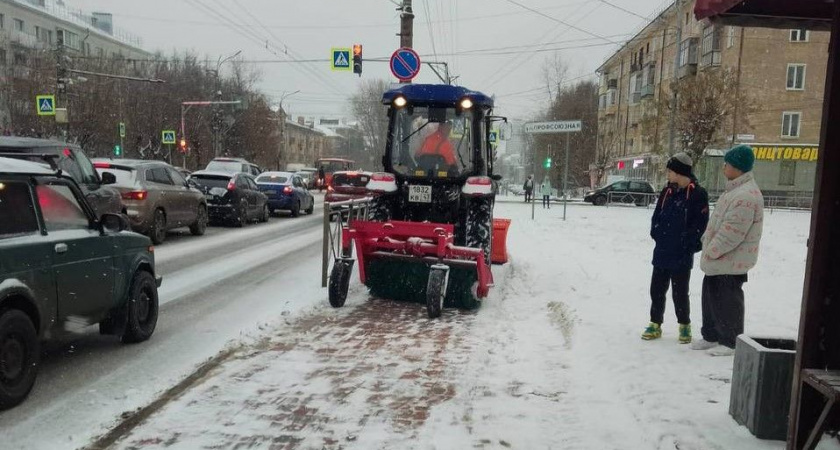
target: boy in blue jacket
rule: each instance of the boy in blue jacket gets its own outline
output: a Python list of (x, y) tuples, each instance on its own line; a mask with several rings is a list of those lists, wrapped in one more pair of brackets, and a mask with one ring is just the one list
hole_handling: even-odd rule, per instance
[(692, 340), (690, 320), (689, 284), (695, 253), (701, 250), (701, 238), (707, 226), (709, 217), (708, 194), (698, 183), (692, 172), (693, 161), (686, 153), (677, 153), (666, 163), (668, 184), (661, 192), (652, 218), (651, 235), (655, 242), (652, 264), (653, 268), (650, 290), (651, 300), (650, 323), (642, 335), (642, 339), (649, 340), (660, 338), (662, 334), (661, 326), (663, 322), (666, 303), (666, 294), (670, 285), (679, 328), (679, 343), (688, 344)]

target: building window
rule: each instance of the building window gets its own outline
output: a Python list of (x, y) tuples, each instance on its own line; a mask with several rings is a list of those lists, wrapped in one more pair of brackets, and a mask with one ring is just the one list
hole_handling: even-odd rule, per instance
[(720, 32), (720, 28), (716, 26), (708, 26), (703, 31), (702, 54), (702, 66), (715, 66), (720, 65), (721, 59)]
[(690, 15), (689, 13), (685, 13), (685, 25), (688, 25), (690, 19)]
[(736, 33), (736, 29), (734, 26), (730, 26), (728, 27), (727, 28), (727, 47), (728, 49), (733, 47), (735, 43)]
[(804, 90), (804, 86), (806, 65), (804, 64), (788, 64), (787, 69), (787, 85), (786, 83), (787, 90)]
[(5, 16), (4, 14), (0, 14), (0, 29), (5, 29)]
[(782, 129), (782, 138), (798, 138), (800, 134), (801, 114), (800, 112), (783, 112)]
[(0, 65), (5, 66), (7, 63), (7, 53), (5, 49), (0, 49)]
[(679, 67), (684, 67), (688, 65), (697, 65), (697, 38), (690, 38), (681, 42), (680, 46), (680, 50)]
[(18, 19), (14, 19), (14, 30), (21, 32), (23, 32), (25, 28), (25, 26), (23, 20)]
[(805, 29), (794, 29), (790, 31), (790, 42), (808, 42), (809, 38), (809, 31)]
[(781, 161), (780, 167), (779, 182), (779, 186), (795, 186), (796, 170), (796, 161)]

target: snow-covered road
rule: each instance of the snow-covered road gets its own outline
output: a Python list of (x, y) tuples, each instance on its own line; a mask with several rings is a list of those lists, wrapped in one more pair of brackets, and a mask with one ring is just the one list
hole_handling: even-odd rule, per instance
[[(651, 242), (648, 237), (650, 211), (643, 208), (570, 206), (568, 222), (560, 220), (562, 208), (537, 212), (537, 221), (530, 221), (530, 208), (523, 204), (499, 203), (496, 215), (513, 219), (509, 243), (512, 263), (496, 269), (497, 287), (479, 311), (447, 310), (439, 321), (426, 319), (424, 306), (369, 299), (356, 280), (347, 306), (339, 311), (320, 306), (288, 315), (285, 321), (266, 328), (262, 339), (245, 339), (248, 344), (225, 363), (161, 409), (115, 445), (120, 448), (416, 448), (699, 449), (782, 449), (784, 443), (757, 440), (728, 416), (732, 358), (714, 358), (677, 343), (672, 304), (667, 309), (664, 339), (648, 343), (638, 338), (648, 319)], [(747, 333), (794, 336), (798, 320), (809, 213), (777, 212), (767, 215), (760, 262), (747, 283)], [(695, 333), (699, 336), (701, 272), (695, 268), (691, 289)], [(300, 267), (317, 266), (317, 258), (307, 254), (300, 264), (282, 273), (282, 278), (315, 277), (316, 267), (298, 276)], [(298, 304), (326, 304), (324, 293), (314, 289), (298, 297)], [(286, 298), (272, 281), (264, 284), (268, 298)], [(243, 287), (258, 297), (260, 287)]]
[(211, 228), (206, 237), (174, 237), (156, 249), (157, 268), (165, 280), (160, 290), (161, 308), (157, 329), (151, 341), (135, 345), (121, 345), (114, 337), (99, 336), (95, 326), (50, 344), (43, 359), (38, 381), (30, 397), (19, 407), (0, 414), (0, 449), (73, 449), (82, 446), (114, 425), (122, 413), (142, 407), (189, 374), (201, 363), (246, 336), (259, 334), (260, 329), (320, 302), (320, 246), (322, 217), (319, 209), (315, 215), (297, 218), (279, 217), (266, 224), (251, 225), (243, 229)]

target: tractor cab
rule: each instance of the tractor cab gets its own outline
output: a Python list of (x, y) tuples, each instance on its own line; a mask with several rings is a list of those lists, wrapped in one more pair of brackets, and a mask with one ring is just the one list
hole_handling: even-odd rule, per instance
[(385, 92), (382, 103), (388, 106), (389, 128), (386, 150), (383, 164), (386, 171), (392, 173), (401, 181), (414, 181), (438, 184), (462, 184), (471, 176), (492, 176), (492, 152), (489, 140), (489, 132), (493, 100), (484, 94), (456, 86), (411, 84)]

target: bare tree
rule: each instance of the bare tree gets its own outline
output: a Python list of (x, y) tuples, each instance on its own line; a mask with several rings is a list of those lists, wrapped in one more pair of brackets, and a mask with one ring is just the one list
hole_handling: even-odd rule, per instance
[(386, 143), (388, 126), (387, 107), (382, 104), (382, 94), (388, 90), (388, 83), (383, 79), (363, 80), (359, 89), (350, 99), (351, 112), (358, 122), (363, 136), (365, 149), (369, 154), (378, 155), (384, 153)]
[(706, 149), (711, 145), (717, 143), (724, 144), (727, 128), (731, 126), (736, 105), (739, 111), (738, 128), (749, 125), (746, 118), (755, 108), (753, 100), (739, 91), (735, 74), (726, 69), (719, 68), (705, 70), (693, 77), (687, 77), (672, 83), (671, 88), (677, 95), (679, 99), (677, 110), (672, 110), (670, 96), (664, 96), (655, 104), (648, 108), (641, 122), (647, 142), (655, 143), (654, 148), (667, 148), (658, 145), (667, 135), (667, 118), (673, 113), (676, 123), (675, 127), (680, 150), (686, 152), (696, 161), (702, 160)]

